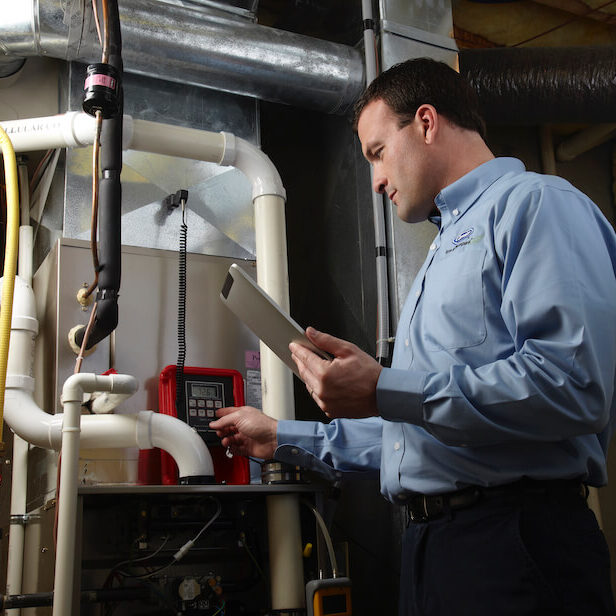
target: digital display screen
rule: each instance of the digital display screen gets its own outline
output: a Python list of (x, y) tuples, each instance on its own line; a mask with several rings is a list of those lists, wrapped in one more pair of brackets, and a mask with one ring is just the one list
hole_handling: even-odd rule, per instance
[(323, 615), (347, 614), (346, 595), (342, 594), (333, 594), (331, 595), (326, 595), (322, 596), (322, 601)]
[(212, 385), (200, 383), (191, 383), (191, 397), (197, 398), (210, 399), (221, 399), (220, 390), (220, 386), (216, 384)]

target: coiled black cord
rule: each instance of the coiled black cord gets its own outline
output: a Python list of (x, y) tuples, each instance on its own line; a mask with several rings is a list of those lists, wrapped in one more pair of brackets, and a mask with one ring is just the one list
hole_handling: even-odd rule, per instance
[(184, 368), (186, 356), (186, 339), (185, 334), (186, 302), (187, 288), (186, 284), (187, 264), (186, 260), (187, 256), (187, 227), (185, 217), (185, 209), (186, 199), (181, 198), (182, 220), (180, 231), (179, 262), (178, 297), (178, 325), (177, 329), (178, 343), (178, 353), (176, 369), (176, 408), (178, 417), (183, 417), (184, 401)]

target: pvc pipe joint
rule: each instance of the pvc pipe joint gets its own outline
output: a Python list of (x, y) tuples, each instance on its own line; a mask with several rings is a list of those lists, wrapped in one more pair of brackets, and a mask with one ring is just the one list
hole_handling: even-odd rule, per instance
[(224, 138), (225, 150), (220, 165), (228, 165), (236, 167), (246, 175), (252, 184), (252, 194), (253, 202), (258, 196), (271, 195), (277, 195), (286, 201), (286, 192), (277, 169), (269, 158), (261, 149), (247, 141), (230, 133), (222, 132)]

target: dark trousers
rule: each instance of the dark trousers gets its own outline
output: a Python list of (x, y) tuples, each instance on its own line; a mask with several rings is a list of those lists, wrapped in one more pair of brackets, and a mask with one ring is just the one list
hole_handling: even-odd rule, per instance
[(564, 500), (546, 496), (521, 496), (514, 498), (488, 498), (468, 508), (450, 512), (432, 521), (409, 525), (403, 539), (399, 616), (544, 616), (553, 615), (600, 616), (616, 614), (610, 583), (610, 565), (607, 544), (592, 512), (581, 498)]

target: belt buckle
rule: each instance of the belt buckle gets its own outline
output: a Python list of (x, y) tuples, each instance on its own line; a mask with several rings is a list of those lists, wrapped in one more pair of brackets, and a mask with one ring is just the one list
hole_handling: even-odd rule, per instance
[(413, 497), (412, 496), (408, 509), (411, 521), (414, 523), (420, 523), (428, 521), (429, 517), (427, 509), (427, 500), (425, 495), (417, 495)]

